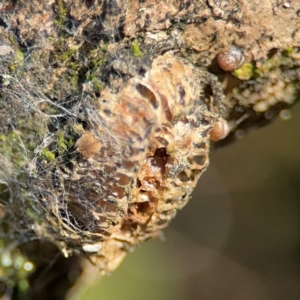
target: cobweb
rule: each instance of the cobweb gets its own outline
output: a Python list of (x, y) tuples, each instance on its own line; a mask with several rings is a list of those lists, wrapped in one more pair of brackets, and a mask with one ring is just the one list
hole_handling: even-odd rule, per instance
[[(84, 5), (75, 0), (74, 7), (59, 0), (49, 9), (48, 4), (21, 1), (17, 6), (19, 17), (23, 14), (38, 19), (54, 18), (44, 28), (33, 24), (29, 31), (28, 24), (21, 22), (17, 31), (12, 30), (13, 42), (7, 38), (2, 39), (8, 49), (5, 55), (0, 55), (0, 182), (1, 238), (5, 241), (5, 248), (15, 248), (36, 240), (49, 241), (58, 247), (65, 257), (78, 253), (86, 255), (105, 273), (112, 271), (118, 266), (128, 251), (151, 237), (157, 237), (186, 203), (198, 179), (208, 166), (210, 141), (209, 134), (221, 114), (223, 94), (220, 86), (213, 75), (175, 56), (169, 43), (166, 48), (154, 43), (146, 48), (141, 48), (139, 39), (122, 41), (123, 4), (116, 1), (106, 1), (97, 6), (93, 6), (93, 1), (86, 1)], [(7, 29), (14, 25), (13, 13), (8, 13), (4, 23)]]
[[(80, 20), (76, 20), (76, 11), (72, 17), (69, 8), (61, 0), (48, 7), (48, 3), (36, 3), (24, 1), (4, 1), (0, 6), (0, 172), (0, 256), (3, 262), (6, 255), (10, 262), (7, 267), (22, 259), (23, 267), (27, 261), (17, 248), (35, 240), (49, 240), (58, 246), (61, 240), (71, 240), (73, 238), (60, 233), (60, 224), (56, 219), (79, 234), (94, 226), (88, 216), (93, 204), (82, 204), (83, 214), (74, 216), (69, 208), (69, 203), (63, 196), (69, 193), (71, 182), (62, 187), (60, 182), (61, 178), (59, 172), (71, 172), (72, 164), (80, 155), (76, 150), (76, 142), (87, 125), (83, 104), (88, 107), (91, 101), (96, 98), (109, 78), (110, 68), (107, 63), (109, 56), (106, 48), (108, 43), (115, 43), (119, 40), (118, 27), (111, 24), (112, 20), (108, 17), (110, 11), (117, 9), (117, 3), (107, 1), (95, 8), (94, 1), (86, 1), (83, 7), (83, 19), (87, 21), (83, 27)], [(36, 18), (52, 18), (51, 28), (47, 28), (42, 24), (32, 24), (32, 33), (28, 24), (20, 22), (18, 30), (14, 26), (16, 10), (19, 17), (25, 15), (34, 22)], [(20, 269), (2, 279), (10, 289), (14, 285), (13, 281), (20, 281)], [(1, 265), (1, 269), (6, 270), (6, 266)], [(95, 9), (91, 14), (90, 8)], [(114, 51), (116, 58), (118, 52)], [(28, 272), (33, 270), (29, 267)]]

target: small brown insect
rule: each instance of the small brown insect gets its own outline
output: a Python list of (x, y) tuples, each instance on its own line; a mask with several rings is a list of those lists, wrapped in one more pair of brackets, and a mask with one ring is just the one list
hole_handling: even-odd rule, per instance
[(220, 118), (219, 121), (214, 124), (213, 128), (210, 132), (210, 140), (214, 142), (224, 139), (229, 134), (230, 130), (229, 126), (227, 121), (222, 118)]
[(241, 50), (235, 47), (229, 47), (231, 48), (224, 49), (219, 52), (217, 56), (217, 61), (220, 67), (225, 71), (229, 71), (231, 72), (235, 70), (241, 66), (244, 61), (244, 56)]

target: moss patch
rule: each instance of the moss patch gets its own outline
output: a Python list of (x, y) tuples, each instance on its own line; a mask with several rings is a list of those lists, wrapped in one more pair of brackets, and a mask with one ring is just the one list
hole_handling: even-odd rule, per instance
[(234, 75), (239, 79), (244, 80), (248, 80), (253, 77), (254, 73), (254, 67), (252, 63), (244, 63), (239, 69), (235, 70)]
[(140, 46), (138, 40), (134, 40), (131, 44), (131, 47), (134, 57), (142, 57), (143, 55), (142, 50), (141, 52)]
[(53, 161), (55, 158), (55, 154), (47, 148), (43, 148), (42, 150), (42, 154), (43, 158), (44, 158), (49, 162)]
[(59, 27), (63, 25), (64, 24), (66, 19), (67, 13), (68, 12), (64, 5), (63, 0), (57, 0), (56, 3), (57, 3), (57, 7), (58, 17), (55, 21), (55, 25)]
[(72, 137), (68, 137), (68, 138), (64, 136), (64, 132), (63, 131), (59, 131), (57, 135), (57, 144), (59, 152), (63, 152), (69, 149), (74, 145), (74, 141)]

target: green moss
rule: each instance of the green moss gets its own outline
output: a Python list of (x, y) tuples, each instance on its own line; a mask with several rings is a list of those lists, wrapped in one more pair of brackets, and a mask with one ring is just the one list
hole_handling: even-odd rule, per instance
[(54, 160), (55, 158), (55, 154), (52, 152), (47, 148), (43, 148), (42, 151), (42, 156), (49, 162)]
[(291, 69), (298, 65), (298, 62), (293, 58), (293, 54), (295, 50), (291, 47), (289, 47), (279, 52), (278, 52), (264, 62), (263, 63), (259, 63), (257, 68), (255, 69), (254, 73), (254, 77), (258, 78), (259, 77), (268, 76), (269, 71), (275, 70), (283, 66), (284, 66), (288, 69)]
[(131, 45), (132, 50), (133, 54), (135, 57), (139, 57), (143, 56), (143, 54), (141, 50), (140, 49), (139, 42), (136, 40), (134, 40)]
[(10, 70), (14, 72), (16, 69), (16, 65), (12, 63), (12, 64), (9, 65)]
[(67, 10), (64, 6), (63, 0), (57, 0), (57, 7), (58, 17), (55, 21), (55, 25), (59, 27), (63, 25), (65, 22), (68, 10), (67, 12)]
[(15, 60), (17, 65), (23, 65), (24, 59), (24, 55), (22, 51), (18, 49), (17, 49), (15, 53)]
[(60, 18), (61, 17), (65, 17), (67, 13), (67, 11), (64, 7), (63, 0), (57, 0), (58, 10)]
[(70, 48), (62, 54), (60, 58), (62, 62), (65, 62), (73, 56), (73, 54), (77, 52), (78, 50), (78, 48), (74, 47), (75, 48)]
[[(85, 57), (88, 62), (86, 66), (86, 70), (87, 70), (79, 80), (82, 82), (84, 81), (89, 82), (89, 83), (92, 88), (94, 93), (96, 93), (102, 90), (104, 86), (104, 84), (101, 80), (102, 76), (102, 70), (107, 60), (107, 44), (105, 44), (102, 40), (96, 48), (88, 48), (83, 46), (83, 48), (79, 49), (80, 53), (84, 53)], [(82, 66), (81, 62), (79, 66)]]
[(277, 69), (285, 65), (288, 69), (292, 69), (297, 63), (292, 55), (296, 49), (290, 47), (276, 53), (263, 62), (257, 62), (255, 66), (253, 63), (244, 63), (239, 69), (235, 70), (234, 75), (238, 78), (242, 80), (248, 80), (251, 78), (257, 78), (264, 77), (268, 76), (269, 72)]
[[(2, 155), (2, 168), (0, 168), (1, 173), (1, 169), (7, 172), (9, 171), (3, 167), (6, 161), (8, 163), (10, 172), (15, 172), (15, 174), (19, 174), (21, 168), (26, 167), (29, 161), (31, 161), (35, 155), (36, 155), (34, 151), (40, 143), (45, 132), (45, 129), (41, 121), (33, 115), (28, 115), (28, 112), (24, 112), (24, 116), (20, 113), (16, 119), (7, 127), (2, 127), (0, 137), (0, 152)], [(10, 111), (7, 113), (14, 113), (14, 111)]]
[(59, 133), (58, 131), (57, 139), (57, 143), (59, 151), (63, 151), (67, 150), (67, 146), (65, 142), (64, 135), (62, 131), (60, 131)]
[(99, 78), (95, 77), (93, 77), (91, 81), (93, 85), (93, 88), (94, 92), (99, 92), (104, 88), (104, 84), (103, 83)]
[(81, 63), (78, 59), (78, 55), (77, 54), (80, 49), (80, 45), (72, 45), (71, 47), (66, 44), (66, 41), (64, 37), (61, 37), (54, 42), (53, 41), (54, 49), (55, 50), (50, 53), (50, 60), (51, 62), (55, 62), (55, 64), (59, 63), (59, 66), (66, 66), (69, 70), (73, 71), (77, 71), (81, 68)]
[(76, 63), (72, 62), (68, 62), (67, 65), (68, 68), (72, 70), (76, 71), (80, 69), (80, 65)]
[(92, 186), (92, 182), (85, 182), (84, 184), (83, 182), (83, 187), (87, 189), (90, 189)]
[(94, 59), (93, 61), (92, 59), (92, 64), (94, 69), (96, 69), (100, 67), (104, 64), (105, 60), (106, 59)]
[(14, 35), (10, 34), (9, 34), (5, 36), (7, 39), (8, 37), (8, 40), (13, 44), (11, 45), (17, 46), (18, 44), (15, 40)]
[(15, 55), (13, 61), (11, 61), (9, 65), (9, 69), (14, 72), (20, 67), (23, 66), (24, 60), (24, 55), (22, 51), (18, 49), (16, 50), (15, 51)]
[(99, 67), (103, 66), (107, 59), (106, 54), (107, 45), (103, 44), (105, 45), (103, 45), (96, 49), (92, 49), (88, 54), (88, 59), (90, 62), (89, 66), (91, 71), (90, 73), (97, 72), (97, 69), (99, 69)]
[(239, 79), (242, 80), (249, 80), (252, 76), (253, 78), (255, 68), (254, 67), (252, 63), (244, 63), (241, 67), (234, 71), (234, 75)]
[(106, 52), (108, 49), (108, 44), (105, 43), (101, 41), (101, 43), (99, 47), (99, 50), (103, 51), (101, 52)]
[(5, 134), (1, 135), (0, 136), (0, 152), (2, 153), (3, 157), (7, 157), (8, 161), (13, 161), (15, 167), (17, 168), (21, 167), (25, 164), (26, 160), (26, 156), (24, 156), (24, 149), (21, 149), (22, 145), (20, 143), (20, 137), (18, 132), (16, 131), (10, 131)]
[(290, 47), (286, 48), (286, 49), (282, 51), (282, 56), (287, 57), (289, 57), (292, 52), (293, 54), (294, 49), (291, 47)]
[[(92, 69), (87, 72), (86, 75), (86, 80), (90, 81), (92, 83), (92, 87), (94, 92), (98, 92), (102, 90), (104, 88), (104, 84), (101, 80), (101, 71), (99, 68), (100, 64), (93, 62), (93, 64)], [(103, 61), (102, 64), (104, 61), (103, 59)]]
[(78, 85), (79, 83), (79, 76), (75, 75), (71, 77), (71, 84), (74, 90), (76, 90), (80, 87)]
[(67, 143), (68, 148), (70, 148), (74, 146), (74, 142), (73, 138), (70, 138), (68, 141), (68, 145)]
[(267, 74), (272, 70), (277, 67), (276, 61), (273, 57), (267, 60), (262, 64), (254, 70), (254, 74), (256, 78), (258, 77), (262, 77), (266, 74)]
[(65, 136), (63, 131), (59, 131), (57, 135), (57, 145), (59, 152), (63, 152), (68, 150), (72, 147), (74, 146), (74, 141), (73, 137), (67, 137)]

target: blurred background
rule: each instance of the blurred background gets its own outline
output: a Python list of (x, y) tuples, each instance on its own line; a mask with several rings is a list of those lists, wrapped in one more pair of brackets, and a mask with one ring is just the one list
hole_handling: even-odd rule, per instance
[(72, 300), (182, 300), (300, 300), (300, 107), (299, 103), (291, 110), (292, 118), (286, 122), (278, 118), (266, 127), (248, 132), (244, 138), (226, 147), (214, 150), (209, 168), (201, 178), (190, 202), (177, 216), (170, 227), (165, 232), (165, 241), (157, 240), (149, 241), (127, 257), (121, 266), (110, 276), (99, 278), (90, 284), (89, 288)]

